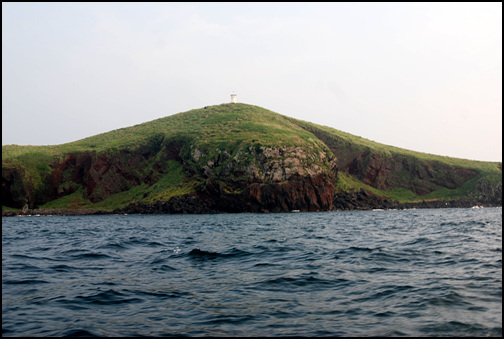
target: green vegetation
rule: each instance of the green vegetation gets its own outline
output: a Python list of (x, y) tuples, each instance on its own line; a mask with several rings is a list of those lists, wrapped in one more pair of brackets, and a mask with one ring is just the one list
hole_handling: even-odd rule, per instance
[[(39, 207), (59, 209), (67, 208), (112, 210), (136, 202), (166, 201), (175, 196), (192, 193), (206, 180), (201, 174), (201, 169), (217, 161), (212, 173), (227, 193), (240, 192), (241, 188), (229, 184), (229, 180), (240, 180), (227, 170), (232, 162), (239, 163), (243, 168), (256, 161), (265, 148), (300, 146), (316, 159), (316, 154), (331, 152), (338, 158), (339, 173), (335, 191), (344, 192), (365, 189), (377, 195), (405, 202), (411, 202), (432, 199), (455, 199), (467, 197), (481, 180), (494, 184), (502, 181), (502, 164), (498, 162), (485, 162), (439, 156), (407, 150), (378, 143), (331, 128), (295, 119), (252, 105), (236, 103), (211, 106), (180, 113), (130, 127), (119, 129), (65, 144), (48, 146), (24, 146), (12, 145), (2, 146), (2, 169), (18, 172), (21, 179), (14, 179), (13, 186), (16, 192), (27, 191), (32, 192), (31, 200), (42, 201), (49, 193), (49, 181), (55, 166), (69, 156), (86, 154), (94, 160), (103, 155), (112, 158), (119, 155), (118, 162), (131, 177), (139, 178), (140, 183), (132, 186), (127, 182), (127, 189), (94, 202), (87, 198), (82, 185), (72, 181), (72, 169), (67, 168), (62, 174), (64, 182), (59, 189), (70, 187), (72, 193), (55, 200), (47, 202)], [(404, 164), (410, 167), (408, 171), (404, 169), (387, 178), (387, 182), (380, 184), (365, 183), (362, 177), (347, 171), (348, 166), (356, 159), (364, 166), (377, 159)], [(436, 184), (450, 177), (453, 169), (463, 169), (476, 172), (476, 176), (451, 189)], [(134, 154), (152, 154), (142, 163), (133, 162)], [(410, 178), (412, 171), (420, 172), (420, 177), (432, 177), (431, 181)], [(174, 155), (167, 158), (165, 150), (178, 145)], [(310, 159), (323, 168), (330, 168), (328, 163)], [(415, 189), (422, 186), (429, 193), (423, 194), (414, 193)]]
[(134, 150), (147, 144), (154, 139), (161, 138), (167, 141), (181, 139), (192, 140), (197, 148), (204, 148), (208, 145), (227, 145), (240, 140), (244, 143), (252, 144), (257, 141), (266, 146), (297, 145), (323, 145), (313, 135), (292, 122), (286, 117), (256, 106), (237, 103), (211, 106), (205, 109), (197, 109), (144, 123), (127, 128), (123, 128), (73, 142), (59, 145), (47, 146), (24, 146), (12, 145), (2, 146), (2, 164), (24, 163), (25, 159), (34, 155), (37, 159), (57, 159), (67, 154), (86, 153), (100, 154), (104, 152), (112, 152), (120, 150)]
[(185, 177), (181, 164), (170, 160), (170, 174), (165, 175), (157, 182), (153, 186), (147, 188), (149, 189), (144, 192), (149, 194), (144, 201), (152, 203), (158, 201), (167, 201), (174, 196), (187, 194), (194, 191), (193, 184), (184, 181)]
[(383, 192), (371, 186), (365, 184), (349, 174), (344, 172), (338, 172), (338, 178), (336, 184), (336, 192), (343, 192), (358, 191), (362, 189), (369, 191), (379, 196), (384, 196)]
[(83, 187), (80, 185), (79, 189), (74, 192), (59, 199), (57, 199), (40, 206), (41, 208), (52, 209), (84, 209), (88, 208), (92, 206), (91, 200), (83, 198)]

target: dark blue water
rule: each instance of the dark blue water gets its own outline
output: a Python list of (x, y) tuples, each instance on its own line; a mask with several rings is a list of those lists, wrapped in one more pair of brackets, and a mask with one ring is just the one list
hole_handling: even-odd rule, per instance
[(262, 214), (186, 215), (132, 215), (21, 217), (2, 218), (2, 318), (3, 336), (296, 336), (502, 336), (502, 208), (484, 208), (480, 209), (458, 209)]

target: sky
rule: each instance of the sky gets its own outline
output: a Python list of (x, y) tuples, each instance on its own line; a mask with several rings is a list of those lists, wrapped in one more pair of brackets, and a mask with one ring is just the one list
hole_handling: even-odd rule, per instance
[(236, 93), (238, 102), (259, 106), (284, 115), (330, 127), (381, 143), (420, 152), (481, 161), (502, 161), (502, 3), (155, 3), (36, 3), (2, 2), (2, 145), (52, 145), (65, 143), (197, 108), (230, 102), (230, 93)]

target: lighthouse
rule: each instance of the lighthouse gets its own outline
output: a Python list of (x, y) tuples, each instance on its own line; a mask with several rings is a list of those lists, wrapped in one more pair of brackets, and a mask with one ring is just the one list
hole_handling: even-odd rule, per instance
[(236, 103), (237, 101), (237, 95), (235, 94), (231, 94), (231, 103)]

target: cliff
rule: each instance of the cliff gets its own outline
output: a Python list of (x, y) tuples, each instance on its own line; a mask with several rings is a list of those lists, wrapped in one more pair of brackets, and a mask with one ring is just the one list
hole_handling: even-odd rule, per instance
[(440, 207), (457, 204), (494, 206), (502, 205), (502, 174), (501, 163), (481, 162), (435, 156), (383, 145), (333, 129), (290, 118), (255, 106), (243, 104), (223, 104), (190, 111), (66, 144), (53, 146), (21, 146), (11, 145), (2, 147), (2, 198), (3, 212), (10, 209), (83, 210), (134, 213), (190, 213), (316, 211), (339, 209), (391, 208), (413, 203), (444, 202)]

